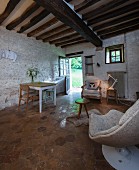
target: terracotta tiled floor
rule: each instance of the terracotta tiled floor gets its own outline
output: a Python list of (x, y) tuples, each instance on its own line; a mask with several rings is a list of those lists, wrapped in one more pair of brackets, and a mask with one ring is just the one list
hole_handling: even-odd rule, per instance
[[(80, 98), (80, 92), (74, 92), (69, 95), (61, 96), (57, 96), (57, 105), (55, 108), (52, 103), (47, 104), (43, 103), (43, 112), (41, 116), (38, 112), (38, 105), (37, 101), (32, 109), (32, 105), (29, 106), (28, 113), (24, 112), (24, 105), (19, 113), (17, 106), (0, 111), (0, 170), (114, 170), (105, 160), (102, 154), (101, 149), (101, 145), (92, 141), (88, 136), (88, 126), (84, 126), (76, 127), (70, 122), (65, 122), (65, 117), (73, 113), (77, 113), (78, 105), (74, 103), (75, 99)], [(107, 105), (105, 99), (104, 99), (101, 105), (98, 101), (93, 100), (87, 107), (90, 109), (95, 108), (100, 110), (104, 114), (112, 108), (124, 111), (128, 108), (124, 105), (117, 105), (113, 103)]]

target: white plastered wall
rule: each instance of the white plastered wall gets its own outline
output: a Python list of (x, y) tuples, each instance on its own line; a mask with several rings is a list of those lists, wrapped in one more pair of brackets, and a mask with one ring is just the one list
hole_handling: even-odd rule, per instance
[[(66, 48), (66, 54), (74, 52), (83, 51), (82, 57), (83, 61), (83, 77), (84, 81), (87, 78), (84, 73), (84, 66), (85, 68), (84, 60), (84, 56), (90, 55), (94, 55), (93, 59), (94, 65), (93, 63), (94, 72), (94, 76), (98, 77), (102, 82), (102, 93), (103, 97), (106, 97), (106, 90), (108, 86), (107, 81), (108, 80), (107, 73), (108, 72), (120, 71), (125, 72), (125, 78), (126, 76), (125, 83), (125, 93), (126, 93), (125, 97), (130, 100), (136, 100), (136, 94), (139, 90), (139, 30), (132, 32), (121, 35), (111, 38), (107, 39), (103, 41), (103, 48), (99, 49), (95, 47), (90, 43), (86, 43)], [(105, 47), (112, 46), (112, 45), (116, 45), (118, 44), (124, 44), (124, 49), (125, 63), (113, 64), (105, 64)], [(100, 67), (97, 66), (97, 61), (100, 65)], [(91, 80), (91, 78), (93, 77), (89, 76)]]

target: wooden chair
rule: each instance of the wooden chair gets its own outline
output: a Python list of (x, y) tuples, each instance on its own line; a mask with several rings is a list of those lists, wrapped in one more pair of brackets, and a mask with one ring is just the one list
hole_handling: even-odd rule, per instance
[(20, 89), (19, 100), (19, 104), (18, 109), (20, 109), (21, 101), (24, 101), (26, 104), (26, 112), (28, 109), (28, 105), (29, 101), (32, 101), (33, 104), (33, 101), (38, 99), (39, 98), (39, 94), (34, 90), (31, 90), (28, 85), (22, 84), (20, 84)]

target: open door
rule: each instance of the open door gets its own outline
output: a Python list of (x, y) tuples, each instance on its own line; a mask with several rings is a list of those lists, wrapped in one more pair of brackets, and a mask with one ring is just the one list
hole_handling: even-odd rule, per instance
[(60, 56), (59, 59), (59, 76), (65, 76), (65, 94), (69, 94), (70, 90), (70, 62), (69, 58), (65, 58)]

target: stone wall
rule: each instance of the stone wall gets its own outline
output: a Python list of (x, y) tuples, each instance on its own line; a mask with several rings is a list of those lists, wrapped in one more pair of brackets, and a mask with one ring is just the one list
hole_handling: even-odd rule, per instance
[[(94, 75), (100, 79), (102, 80), (102, 92), (103, 97), (106, 97), (106, 90), (108, 86), (107, 82), (108, 78), (107, 76), (107, 72), (113, 72), (118, 71), (125, 72), (126, 76), (125, 85), (126, 98), (132, 100), (136, 100), (136, 92), (139, 91), (139, 75), (138, 77), (139, 69), (139, 42), (139, 30), (132, 32), (122, 35), (107, 39), (103, 41), (103, 48), (99, 49), (94, 47), (91, 43), (87, 43), (66, 48), (66, 54), (79, 51), (83, 51), (84, 52), (82, 56), (83, 62), (83, 80), (87, 79), (84, 72), (85, 65), (84, 62), (84, 56), (89, 55), (94, 55), (93, 60)], [(116, 45), (118, 44), (124, 44), (124, 49), (125, 63), (113, 64), (105, 64), (105, 47), (112, 46), (112, 45)], [(100, 67), (97, 66), (97, 61), (100, 65)]]
[(27, 76), (26, 72), (28, 68), (34, 67), (38, 67), (39, 73), (35, 81), (50, 80), (55, 78), (55, 77), (59, 75), (58, 70), (58, 56), (64, 56), (64, 52), (61, 48), (57, 48), (54, 46), (35, 40), (35, 38), (30, 38), (26, 37), (26, 35), (16, 33), (13, 31), (9, 31), (2, 27), (0, 27), (0, 50), (10, 50), (16, 53), (17, 54), (17, 58), (15, 62), (13, 62), (13, 60), (6, 58), (0, 58), (0, 109), (17, 104), (18, 102), (19, 84), (21, 83), (30, 82), (31, 78)]

